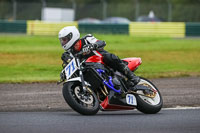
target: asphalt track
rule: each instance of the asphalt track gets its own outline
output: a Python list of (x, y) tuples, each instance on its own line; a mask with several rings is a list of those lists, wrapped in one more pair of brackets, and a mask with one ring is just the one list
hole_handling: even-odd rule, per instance
[[(71, 110), (67, 104), (66, 104), (62, 95), (62, 85), (56, 85), (56, 83), (27, 83), (23, 84), (0, 84), (0, 112), (9, 111), (67, 111)], [(182, 78), (171, 78), (151, 79), (151, 80), (159, 89), (162, 95), (165, 109), (167, 107), (187, 106), (194, 107), (200, 107), (200, 77), (186, 77)]]
[[(200, 77), (186, 77), (184, 78), (173, 78), (151, 79), (159, 89), (163, 97), (165, 110), (164, 108), (157, 114), (147, 115), (137, 111), (127, 111), (105, 112), (100, 112), (94, 116), (83, 116), (71, 110), (62, 97), (62, 85), (58, 86), (54, 83), (44, 83), (22, 84), (0, 84), (0, 133), (72, 133), (134, 133), (167, 133), (171, 132), (176, 133), (199, 133), (200, 129), (200, 81)], [(175, 109), (172, 107), (186, 107), (184, 106), (197, 107), (190, 109)]]
[(0, 132), (3, 133), (199, 133), (200, 129), (200, 109), (168, 109), (160, 111), (158, 114), (153, 114), (149, 115), (141, 113), (137, 111), (126, 111), (104, 112), (100, 112), (94, 116), (82, 116), (75, 112), (40, 112), (0, 112)]

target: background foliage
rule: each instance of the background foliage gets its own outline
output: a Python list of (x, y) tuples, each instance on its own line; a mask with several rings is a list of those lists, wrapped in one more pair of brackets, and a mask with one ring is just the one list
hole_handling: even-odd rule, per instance
[[(16, 7), (16, 20), (41, 20), (41, 9), (45, 6), (49, 7), (70, 8), (74, 8), (76, 13), (75, 18), (77, 20), (87, 17), (91, 17), (99, 19), (104, 19), (105, 15), (104, 16), (102, 11), (106, 9), (107, 14), (106, 17), (118, 16), (125, 17), (131, 20), (131, 21), (135, 21), (139, 16), (147, 15), (152, 9), (156, 16), (160, 18), (164, 21), (183, 22), (200, 22), (200, 15), (199, 10), (200, 4), (200, 0), (122, 0), (66, 0), (12, 0), (0, 0), (0, 19), (4, 19), (13, 20), (13, 6), (13, 1), (17, 2)], [(106, 2), (106, 7), (104, 8), (105, 4)]]

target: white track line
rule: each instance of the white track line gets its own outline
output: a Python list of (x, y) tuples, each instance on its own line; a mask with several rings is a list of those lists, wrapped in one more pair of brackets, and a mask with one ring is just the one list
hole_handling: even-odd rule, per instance
[(194, 109), (200, 109), (200, 107), (189, 107), (177, 106), (178, 107), (170, 108), (162, 108), (162, 110), (181, 110)]

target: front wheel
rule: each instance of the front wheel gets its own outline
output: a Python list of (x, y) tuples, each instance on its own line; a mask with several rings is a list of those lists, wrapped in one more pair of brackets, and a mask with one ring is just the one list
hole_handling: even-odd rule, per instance
[(83, 115), (94, 115), (98, 112), (99, 108), (99, 102), (95, 93), (90, 89), (90, 94), (89, 92), (83, 93), (81, 83), (79, 82), (68, 82), (63, 85), (63, 95), (65, 100), (72, 109), (79, 113)]
[(137, 109), (142, 112), (148, 114), (154, 114), (160, 111), (162, 107), (163, 103), (163, 102), (161, 94), (155, 85), (150, 81), (146, 79), (141, 77), (141, 79), (139, 83), (138, 84), (138, 85), (142, 85), (148, 87), (152, 90), (152, 94), (150, 95), (146, 93), (144, 92), (146, 91), (138, 91), (136, 92), (142, 95), (136, 95), (137, 101)]

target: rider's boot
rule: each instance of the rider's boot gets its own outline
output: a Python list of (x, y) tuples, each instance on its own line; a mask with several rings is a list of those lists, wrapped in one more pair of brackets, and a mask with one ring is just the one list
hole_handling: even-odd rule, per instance
[(103, 59), (106, 64), (110, 65), (110, 67), (115, 69), (122, 73), (123, 74), (128, 78), (128, 82), (131, 89), (132, 87), (134, 90), (134, 86), (138, 84), (140, 80), (141, 79), (133, 74), (133, 73), (124, 62), (115, 55), (114, 54), (102, 53), (104, 57), (104, 59)]
[(120, 66), (123, 66), (120, 68), (124, 68), (120, 71), (128, 78), (129, 82), (130, 90), (134, 90), (134, 86), (138, 84), (140, 82), (140, 78), (139, 77), (134, 75), (134, 73), (130, 70), (128, 66), (123, 63), (124, 64), (120, 64)]

